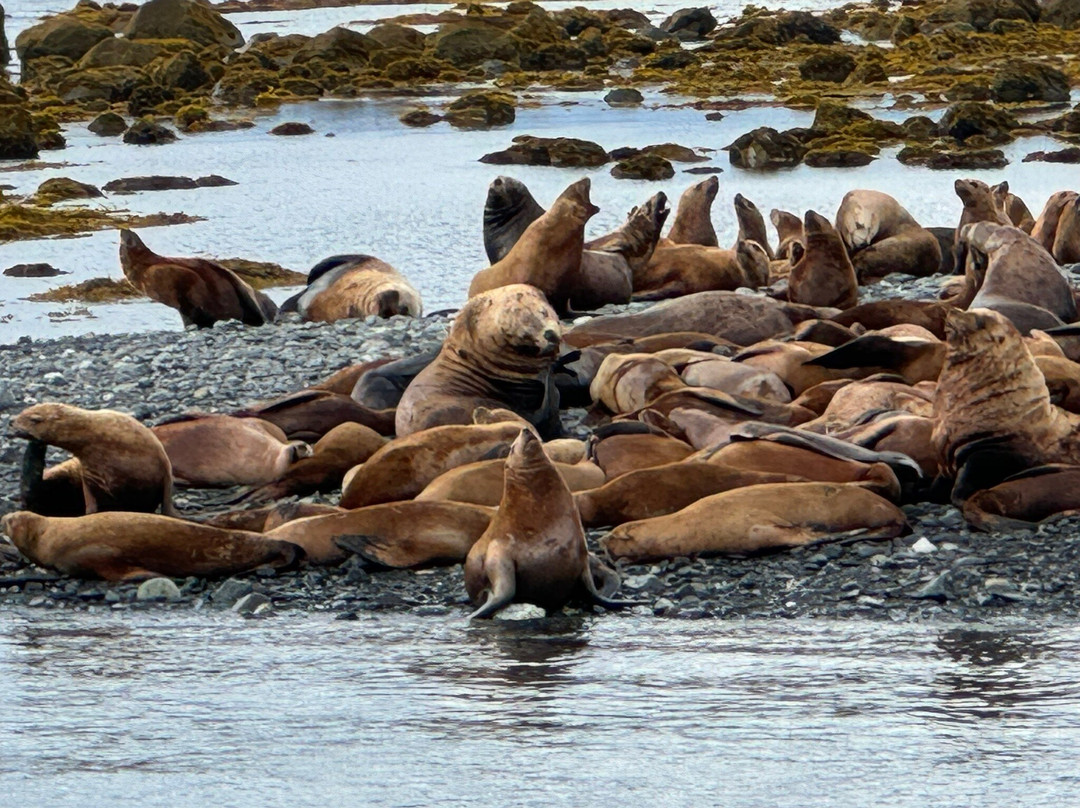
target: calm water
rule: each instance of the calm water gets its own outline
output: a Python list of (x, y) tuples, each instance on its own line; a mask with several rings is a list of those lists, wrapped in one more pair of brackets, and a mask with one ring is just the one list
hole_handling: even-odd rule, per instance
[(1080, 631), (1076, 626), (949, 626), (785, 621), (754, 623), (611, 618), (543, 627), (468, 626), (459, 618), (374, 615), (344, 624), (318, 616), (287, 615), (260, 622), (207, 614), (67, 615), (33, 612), (0, 615), (0, 777), (10, 805), (84, 806), (109, 804), (190, 806), (381, 805), (537, 806), (610, 804), (625, 806), (1035, 806), (1076, 792)]

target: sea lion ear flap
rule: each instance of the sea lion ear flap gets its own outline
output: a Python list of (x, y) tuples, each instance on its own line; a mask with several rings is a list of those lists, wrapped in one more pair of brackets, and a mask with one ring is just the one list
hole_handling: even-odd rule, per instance
[(799, 262), (805, 254), (805, 245), (800, 241), (795, 240), (790, 244), (790, 263), (793, 265)]

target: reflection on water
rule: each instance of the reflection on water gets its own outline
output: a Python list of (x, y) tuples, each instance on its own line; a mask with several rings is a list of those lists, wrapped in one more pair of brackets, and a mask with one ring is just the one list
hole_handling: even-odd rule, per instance
[(352, 623), (296, 614), (258, 622), (187, 612), (110, 615), (66, 615), (32, 612), (0, 615), (0, 774), (12, 804), (78, 806), (115, 801), (169, 806), (362, 804), (379, 805), (586, 805), (599, 801), (631, 806), (1035, 805), (1076, 786), (1080, 628), (1048, 625), (952, 626), (809, 621), (681, 622), (632, 618), (468, 626), (463, 620), (372, 614)]

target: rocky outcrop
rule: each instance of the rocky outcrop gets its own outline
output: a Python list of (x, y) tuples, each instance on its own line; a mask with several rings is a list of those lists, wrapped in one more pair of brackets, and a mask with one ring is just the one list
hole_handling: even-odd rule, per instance
[(195, 179), (182, 176), (166, 176), (155, 175), (123, 178), (110, 181), (103, 186), (104, 191), (115, 194), (127, 194), (150, 191), (175, 190), (188, 190), (203, 187), (216, 187), (237, 185), (238, 183), (218, 175), (209, 175)]
[(841, 41), (840, 29), (808, 12), (800, 11), (774, 14), (756, 14), (748, 19), (740, 20), (729, 36), (733, 38), (753, 38), (772, 45), (783, 45), (796, 40), (804, 39), (814, 44), (831, 45)]
[(510, 124), (514, 121), (516, 116), (515, 107), (516, 99), (511, 94), (482, 90), (467, 93), (447, 106), (444, 118), (454, 127), (466, 129), (481, 129)]
[(642, 93), (636, 89), (632, 88), (618, 88), (610, 91), (605, 95), (603, 100), (610, 106), (635, 106), (641, 104), (644, 99)]
[(1045, 23), (1058, 26), (1065, 29), (1075, 29), (1080, 27), (1080, 0), (1048, 0), (1042, 8), (1041, 21)]
[(410, 127), (421, 128), (430, 126), (442, 120), (442, 117), (431, 112), (427, 109), (414, 109), (400, 116), (399, 119), (402, 123)]
[(127, 130), (128, 125), (124, 118), (118, 114), (113, 112), (104, 112), (97, 116), (88, 126), (89, 131), (94, 134), (101, 136), (114, 136), (122, 134)]
[(692, 163), (707, 162), (710, 158), (699, 154), (691, 148), (674, 143), (666, 143), (646, 146), (641, 148), (633, 147), (625, 147), (611, 151), (608, 156), (612, 161), (623, 161), (644, 154), (651, 154), (673, 162), (688, 162)]
[(202, 46), (220, 45), (230, 49), (241, 47), (245, 42), (237, 27), (207, 4), (190, 0), (150, 0), (138, 8), (127, 27), (125, 33), (129, 39), (180, 39), (192, 41)]
[(101, 190), (90, 184), (82, 183), (66, 177), (55, 177), (42, 182), (35, 193), (35, 201), (46, 204), (73, 199), (90, 198), (99, 198), (103, 196)]
[(1080, 147), (1071, 147), (1065, 149), (1047, 152), (1043, 151), (1038, 151), (1030, 153), (1023, 158), (1022, 162), (1043, 162), (1073, 164), (1080, 163)]
[(990, 89), (993, 100), (1004, 103), (1016, 103), (1028, 101), (1067, 102), (1070, 97), (1069, 79), (1063, 72), (1047, 65), (1035, 62), (1018, 60), (1009, 63), (998, 70), (994, 75)]
[(1011, 131), (1019, 126), (1018, 121), (1006, 111), (990, 103), (969, 101), (955, 103), (946, 110), (939, 122), (939, 128), (961, 143), (974, 136), (981, 136), (991, 143), (1004, 143), (1013, 139)]
[(303, 45), (293, 57), (293, 63), (300, 64), (318, 59), (325, 63), (335, 63), (351, 67), (364, 67), (369, 63), (372, 52), (381, 47), (378, 42), (369, 36), (343, 27), (336, 27), (328, 31), (312, 38)]
[(466, 26), (442, 26), (436, 37), (434, 56), (459, 68), (465, 69), (477, 66), (488, 60), (498, 60), (514, 63), (518, 62), (518, 49), (512, 38), (506, 33), (490, 26), (468, 25)]
[(29, 62), (35, 59), (52, 56), (64, 57), (74, 62), (79, 60), (98, 43), (114, 36), (112, 31), (103, 25), (87, 21), (71, 14), (61, 14), (47, 19), (25, 30), (18, 35), (15, 42), (16, 52), (22, 63), (25, 74)]
[(39, 155), (34, 121), (21, 96), (7, 81), (0, 77), (0, 160), (35, 158)]
[(124, 134), (122, 142), (137, 145), (154, 145), (168, 143), (176, 140), (177, 136), (173, 131), (162, 125), (145, 118), (141, 118), (133, 123)]
[(136, 41), (121, 37), (110, 37), (99, 42), (83, 55), (75, 67), (80, 70), (128, 65), (144, 67), (162, 55), (164, 51), (160, 44)]
[(804, 80), (837, 83), (842, 83), (855, 71), (856, 63), (853, 57), (842, 51), (834, 51), (830, 50), (814, 54), (799, 64), (800, 75)]
[(733, 166), (748, 169), (772, 169), (795, 166), (802, 160), (806, 150), (802, 142), (794, 135), (789, 132), (781, 132), (769, 127), (761, 127), (743, 135), (724, 149), (728, 151), (730, 161)]
[(277, 136), (300, 136), (313, 134), (316, 131), (309, 125), (302, 122), (286, 122), (276, 126), (269, 131), (269, 134)]
[(176, 90), (193, 91), (211, 84), (213, 80), (211, 75), (191, 50), (184, 50), (168, 59), (155, 71), (154, 75), (158, 83), (164, 87)]
[(590, 141), (571, 138), (542, 138), (525, 135), (514, 138), (512, 146), (505, 150), (488, 154), (480, 158), (480, 162), (497, 165), (531, 165), (565, 167), (599, 167), (609, 162), (608, 153), (599, 145)]
[(905, 165), (922, 166), (939, 170), (957, 170), (992, 169), (1004, 168), (1008, 163), (1002, 151), (997, 149), (953, 150), (944, 147), (926, 146), (909, 146), (901, 150), (897, 156), (898, 161)]
[(675, 173), (674, 169), (669, 161), (657, 155), (643, 152), (619, 162), (611, 169), (611, 175), (617, 179), (630, 179), (655, 181), (671, 179)]
[(663, 21), (659, 27), (665, 32), (678, 35), (682, 39), (688, 39), (692, 40), (704, 38), (716, 28), (717, 21), (707, 7), (680, 9)]

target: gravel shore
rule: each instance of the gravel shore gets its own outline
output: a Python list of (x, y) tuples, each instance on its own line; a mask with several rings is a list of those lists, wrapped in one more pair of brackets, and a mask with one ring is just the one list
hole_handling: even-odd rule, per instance
[[(631, 612), (678, 618), (849, 617), (895, 620), (947, 618), (978, 621), (996, 615), (1080, 615), (1080, 601), (1075, 597), (1080, 571), (1080, 518), (1004, 535), (972, 532), (953, 507), (921, 504), (906, 507), (913, 534), (893, 540), (831, 543), (753, 559), (675, 559), (660, 564), (624, 566), (622, 596), (647, 603)], [(0, 346), (0, 514), (16, 509), (23, 442), (6, 438), (8, 421), (23, 408), (38, 401), (58, 400), (89, 408), (109, 407), (127, 412), (150, 424), (184, 411), (226, 411), (303, 388), (352, 363), (389, 355), (402, 356), (437, 347), (449, 326), (450, 314), (420, 319), (348, 321), (330, 325), (290, 321), (258, 329), (222, 322), (210, 330), (64, 338)], [(467, 614), (461, 567), (420, 572), (372, 570), (355, 558), (335, 569), (311, 568), (287, 574), (257, 573), (226, 581), (180, 580), (178, 600), (138, 599), (136, 586), (66, 580), (6, 553), (0, 566), (0, 605), (83, 610), (146, 608), (234, 608), (239, 612), (264, 614), (283, 609), (335, 612), (344, 619), (366, 610), (411, 611), (422, 614)], [(176, 503), (186, 513), (220, 509), (235, 491), (180, 491)], [(926, 296), (931, 284), (924, 279), (917, 290)], [(591, 532), (592, 544), (602, 533)]]

